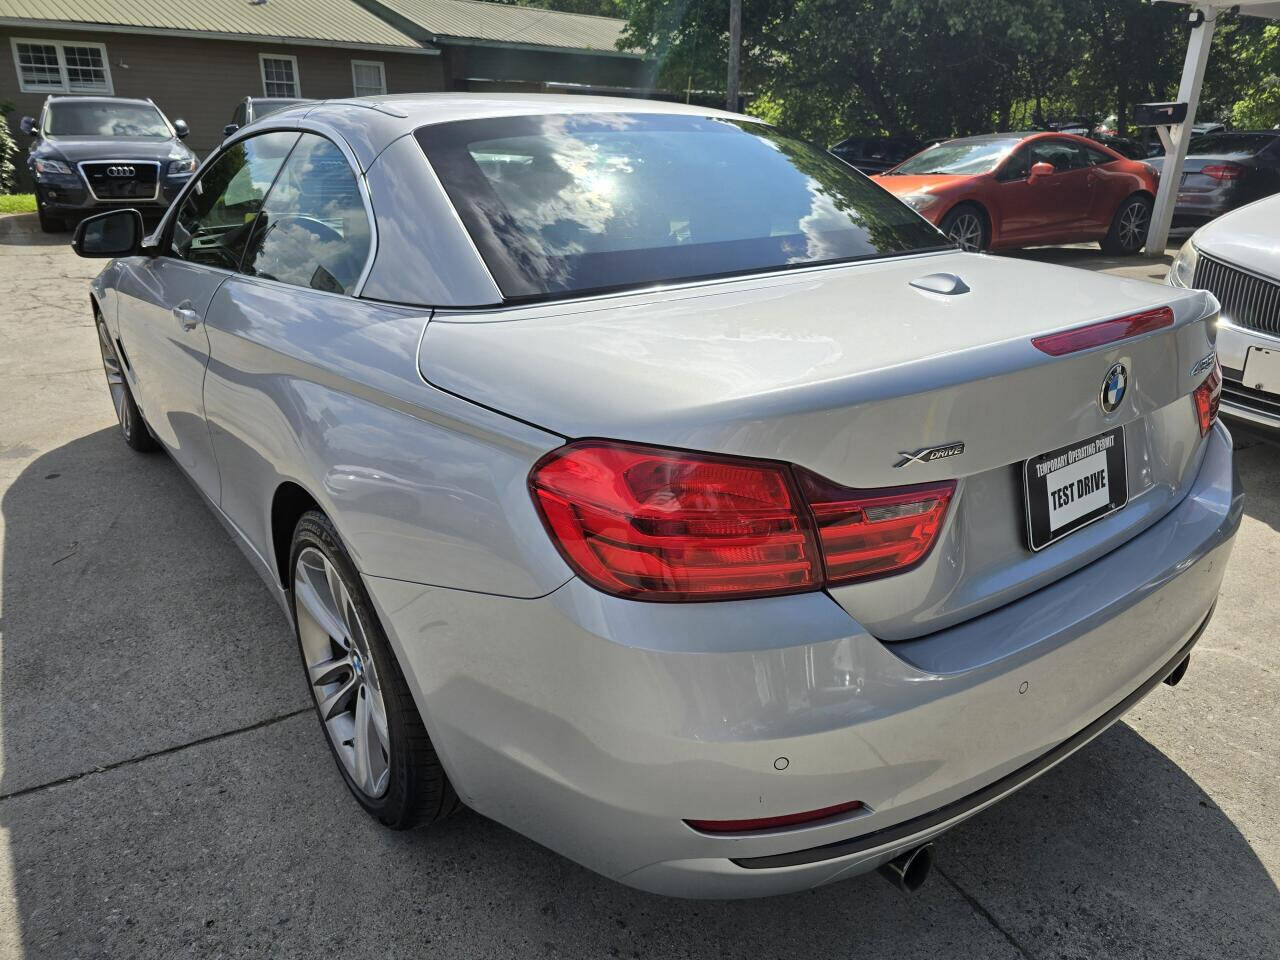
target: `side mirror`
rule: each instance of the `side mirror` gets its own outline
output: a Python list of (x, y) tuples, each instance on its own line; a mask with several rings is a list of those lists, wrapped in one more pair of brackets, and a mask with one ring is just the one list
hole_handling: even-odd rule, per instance
[(1029, 181), (1033, 182), (1042, 177), (1051, 176), (1055, 173), (1055, 169), (1052, 164), (1045, 162), (1039, 162), (1031, 165), (1030, 172)]
[(226, 124), (223, 129), (224, 137), (230, 136), (239, 129), (239, 125), (235, 123)]
[(87, 218), (78, 225), (72, 241), (73, 251), (79, 256), (86, 258), (111, 258), (135, 255), (141, 251), (144, 228), (141, 214), (135, 209), (114, 210)]
[(173, 124), (177, 136), (179, 140), (183, 140), (188, 136), (190, 131), (186, 122), (182, 119), (176, 119)]
[(25, 116), (21, 118), (20, 125), (21, 132), (30, 136), (38, 136), (38, 131), (36, 125), (36, 119), (31, 116)]

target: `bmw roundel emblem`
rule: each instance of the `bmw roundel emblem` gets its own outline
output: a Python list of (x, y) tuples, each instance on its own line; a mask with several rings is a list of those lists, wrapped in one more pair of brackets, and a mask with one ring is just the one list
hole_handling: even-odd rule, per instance
[(1129, 383), (1129, 372), (1123, 363), (1116, 363), (1109, 370), (1103, 383), (1099, 398), (1100, 405), (1104, 413), (1112, 413), (1119, 408), (1126, 394)]

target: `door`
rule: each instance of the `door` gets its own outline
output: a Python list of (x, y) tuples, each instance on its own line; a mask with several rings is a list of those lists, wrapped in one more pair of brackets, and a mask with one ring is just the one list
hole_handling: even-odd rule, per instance
[[(1087, 171), (1083, 167), (1083, 156), (1070, 141), (1056, 139), (1033, 140), (1027, 147), (1026, 177), (1002, 184), (1001, 192), (1005, 197), (1001, 208), (1013, 209), (1015, 228), (1003, 238), (1025, 244), (1059, 242), (1077, 227), (1082, 218), (1079, 201)], [(1029, 172), (1038, 163), (1048, 163), (1055, 172), (1032, 179)]]
[(204, 414), (203, 384), (210, 353), (204, 315), (216, 292), (237, 267), (253, 221), (278, 168), (299, 135), (273, 132), (233, 145), (209, 166), (184, 196), (158, 256), (132, 258), (124, 263), (119, 282), (118, 332), (132, 376), (135, 397), (149, 426), (174, 459), (216, 503), (219, 495), (219, 475)]
[(342, 356), (344, 332), (353, 324), (365, 324), (370, 306), (353, 298), (371, 255), (373, 232), (357, 176), (336, 144), (318, 135), (303, 133), (262, 206), (239, 274), (220, 287), (207, 315), (214, 363), (206, 377), (205, 398), (209, 431), (223, 475), (220, 505), (225, 514), (264, 557), (270, 556), (267, 507), (279, 482), (296, 467), (298, 454), (291, 439), (308, 429), (342, 434), (339, 424), (315, 422), (317, 399), (329, 397), (335, 385), (300, 374)]

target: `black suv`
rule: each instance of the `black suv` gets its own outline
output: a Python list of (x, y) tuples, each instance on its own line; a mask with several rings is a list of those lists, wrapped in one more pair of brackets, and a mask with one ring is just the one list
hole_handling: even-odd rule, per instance
[(48, 233), (63, 230), (86, 215), (124, 204), (156, 217), (164, 211), (196, 169), (196, 155), (180, 141), (189, 133), (183, 120), (171, 123), (152, 101), (111, 97), (49, 96), (38, 118), (24, 117), (20, 129), (34, 138), (26, 161), (35, 186), (41, 228)]

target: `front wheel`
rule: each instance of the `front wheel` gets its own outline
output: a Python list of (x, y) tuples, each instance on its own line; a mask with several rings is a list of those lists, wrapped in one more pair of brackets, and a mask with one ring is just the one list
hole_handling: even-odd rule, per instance
[(294, 533), (291, 552), (291, 594), (297, 638), (315, 708), (340, 772), (350, 792), (365, 810), (389, 828), (404, 829), (440, 820), (460, 805), (436, 754), (406, 682), (368, 598), (363, 585), (330, 520), (318, 511), (309, 511), (299, 520)]
[(938, 229), (962, 250), (968, 252), (980, 252), (986, 249), (990, 241), (986, 219), (981, 210), (970, 204), (961, 204), (949, 212), (942, 220)]
[(128, 446), (138, 452), (151, 452), (158, 449), (158, 445), (146, 424), (128, 386), (120, 359), (104, 321), (96, 316), (95, 323), (97, 328), (103, 365), (111, 400), (116, 413), (123, 437)]
[(1116, 255), (1131, 255), (1139, 253), (1145, 244), (1151, 222), (1152, 202), (1147, 196), (1135, 195), (1126, 199), (1116, 211), (1108, 235), (1099, 243), (1104, 253)]

